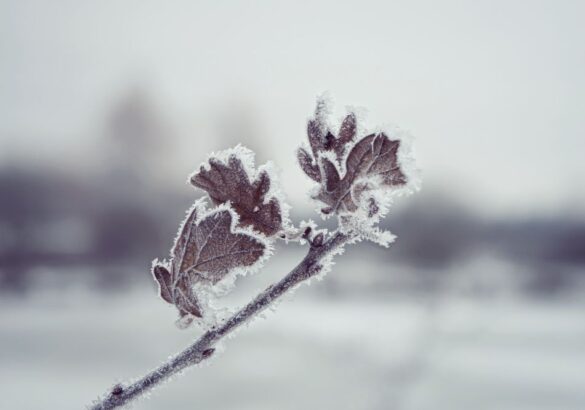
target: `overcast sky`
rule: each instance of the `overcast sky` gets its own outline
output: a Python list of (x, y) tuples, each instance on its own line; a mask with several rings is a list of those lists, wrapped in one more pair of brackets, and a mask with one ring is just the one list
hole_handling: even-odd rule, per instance
[[(283, 170), (282, 178), (294, 203), (300, 201), (305, 186), (292, 154), (301, 137), (316, 94), (328, 89), (333, 94), (341, 112), (345, 105), (366, 106), (374, 126), (379, 122), (394, 122), (414, 134), (426, 185), (454, 192), (483, 212), (528, 215), (534, 212), (580, 212), (585, 206), (585, 80), (585, 2), (579, 1), (288, 1), (183, 1), (0, 1), (0, 151), (1, 162), (18, 149), (55, 157), (82, 152), (90, 146), (101, 117), (119, 93), (137, 84), (147, 87), (169, 120), (184, 134), (201, 141), (206, 139), (206, 118), (225, 104), (237, 103), (251, 106), (266, 151)], [(205, 153), (194, 152), (177, 158), (177, 169), (192, 168), (205, 158)]]

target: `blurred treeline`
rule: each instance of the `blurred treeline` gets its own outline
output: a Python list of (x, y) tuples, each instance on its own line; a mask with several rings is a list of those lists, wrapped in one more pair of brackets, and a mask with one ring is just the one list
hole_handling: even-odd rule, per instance
[[(75, 278), (88, 278), (101, 289), (113, 289), (124, 283), (131, 283), (138, 273), (142, 278), (154, 256), (166, 256), (180, 219), (194, 198), (192, 190), (173, 190), (156, 178), (156, 168), (165, 168), (165, 158), (159, 151), (165, 140), (167, 131), (142, 93), (133, 91), (115, 107), (106, 122), (100, 155), (105, 165), (101, 171), (91, 177), (40, 165), (32, 167), (16, 162), (0, 167), (0, 290), (7, 292), (24, 292), (42, 276), (68, 275)], [(375, 250), (367, 245), (358, 251), (379, 259), (382, 266), (398, 264), (408, 274), (416, 276), (419, 290), (432, 289), (444, 273), (482, 254), (520, 266), (529, 276), (522, 281), (522, 291), (548, 294), (570, 288), (585, 275), (585, 223), (558, 215), (539, 218), (498, 220), (482, 218), (460, 204), (457, 198), (446, 196), (439, 187), (430, 188), (409, 199), (409, 206), (395, 211), (385, 224), (401, 238), (390, 250)], [(245, 137), (252, 134), (244, 118), (235, 123), (226, 122), (225, 137), (218, 146), (231, 146), (235, 142), (233, 129)], [(307, 209), (292, 214), (298, 220), (316, 216)], [(392, 278), (382, 270), (378, 278), (370, 283), (379, 283)], [(347, 257), (357, 257), (357, 250)]]

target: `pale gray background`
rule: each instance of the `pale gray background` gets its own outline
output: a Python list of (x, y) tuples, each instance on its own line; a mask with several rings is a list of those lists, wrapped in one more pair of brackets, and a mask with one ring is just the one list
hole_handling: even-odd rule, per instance
[[(0, 1), (0, 409), (80, 409), (114, 382), (141, 374), (190, 341), (198, 333), (174, 328), (175, 312), (156, 299), (147, 268), (154, 257), (165, 257), (183, 212), (198, 195), (184, 181), (210, 151), (241, 143), (257, 150), (259, 161), (275, 160), (295, 219), (317, 217), (305, 199), (310, 183), (295, 164), (294, 150), (300, 143), (317, 94), (329, 89), (342, 116), (345, 105), (367, 107), (371, 126), (392, 122), (413, 133), (424, 180), (422, 193), (398, 202), (386, 225), (400, 237), (391, 251), (364, 246), (346, 253), (323, 282), (301, 289), (264, 320), (239, 333), (211, 365), (192, 371), (135, 407), (139, 409), (539, 409), (581, 409), (585, 407), (585, 226), (584, 153), (585, 111), (585, 3), (578, 1), (113, 1)], [(238, 305), (293, 266), (302, 251), (296, 246), (280, 249), (264, 272), (242, 280), (228, 304)]]

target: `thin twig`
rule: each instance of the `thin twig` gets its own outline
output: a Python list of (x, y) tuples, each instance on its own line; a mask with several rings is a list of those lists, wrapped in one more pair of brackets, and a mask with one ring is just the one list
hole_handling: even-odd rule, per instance
[(115, 386), (101, 399), (91, 405), (90, 410), (105, 410), (114, 409), (125, 405), (149, 391), (173, 375), (188, 367), (199, 363), (213, 355), (215, 344), (238, 327), (246, 322), (268, 307), (277, 299), (300, 283), (316, 275), (321, 269), (320, 262), (351, 239), (351, 235), (337, 232), (326, 241), (322, 243), (313, 242), (308, 253), (298, 265), (281, 280), (265, 289), (243, 308), (228, 319), (220, 327), (208, 331), (184, 350), (143, 377), (128, 386), (119, 384)]

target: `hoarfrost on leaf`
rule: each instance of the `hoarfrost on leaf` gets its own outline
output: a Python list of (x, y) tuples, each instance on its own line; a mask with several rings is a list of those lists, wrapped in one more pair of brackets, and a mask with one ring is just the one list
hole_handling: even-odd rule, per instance
[(198, 201), (189, 213), (180, 229), (171, 253), (170, 265), (157, 261), (153, 266), (153, 275), (159, 286), (159, 294), (163, 300), (176, 306), (181, 316), (191, 315), (200, 318), (204, 316), (204, 305), (210, 305), (206, 299), (202, 305), (201, 295), (194, 291), (195, 287), (202, 289), (215, 285), (231, 273), (254, 268), (268, 256), (271, 248), (264, 238), (248, 229), (239, 227), (238, 216), (227, 204), (208, 211), (205, 210), (203, 201)]
[(384, 133), (369, 135), (358, 141), (351, 149), (345, 163), (346, 172), (342, 178), (339, 173), (339, 161), (332, 161), (328, 155), (320, 154), (322, 186), (316, 198), (328, 206), (324, 212), (328, 213), (348, 213), (355, 212), (360, 204), (361, 197), (365, 192), (381, 188), (401, 186), (406, 184), (406, 177), (400, 168), (397, 155), (400, 142), (392, 140)]
[(275, 235), (283, 230), (286, 218), (283, 214), (283, 206), (282, 202), (273, 186), (275, 178), (269, 174), (267, 165), (255, 171), (253, 164), (253, 154), (243, 147), (239, 146), (234, 149), (213, 155), (209, 159), (196, 173), (191, 176), (190, 181), (194, 186), (206, 191), (215, 205), (229, 203), (239, 216), (239, 226), (250, 227), (256, 231), (270, 237)]
[(311, 191), (311, 197), (321, 203), (320, 211), (323, 216), (336, 214), (345, 225), (350, 224), (354, 230), (359, 230), (365, 239), (369, 239), (386, 246), (392, 241), (393, 235), (376, 230), (375, 225), (386, 214), (393, 196), (418, 189), (418, 179), (409, 145), (404, 140), (405, 133), (397, 129), (386, 128), (368, 132), (361, 124), (362, 115), (358, 115), (356, 109), (350, 109), (337, 128), (329, 124), (330, 108), (328, 103), (320, 97), (314, 115), (307, 123), (307, 132), (310, 149), (298, 148), (297, 157), (301, 168), (307, 176), (319, 184)]

